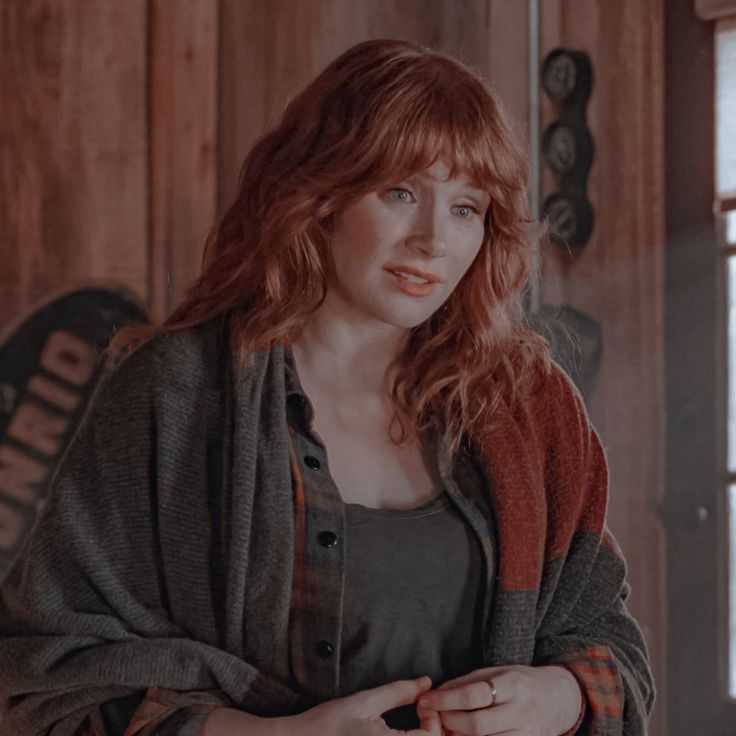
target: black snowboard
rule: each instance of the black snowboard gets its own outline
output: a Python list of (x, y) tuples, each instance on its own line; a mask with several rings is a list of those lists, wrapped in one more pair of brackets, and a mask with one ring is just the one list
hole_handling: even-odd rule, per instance
[(101, 357), (115, 331), (130, 322), (148, 323), (146, 313), (122, 291), (93, 288), (66, 293), (40, 306), (13, 328), (5, 328), (4, 340), (0, 344), (0, 579), (4, 575), (29, 532), (45, 500), (49, 484), (62, 456), (82, 417), (101, 367)]

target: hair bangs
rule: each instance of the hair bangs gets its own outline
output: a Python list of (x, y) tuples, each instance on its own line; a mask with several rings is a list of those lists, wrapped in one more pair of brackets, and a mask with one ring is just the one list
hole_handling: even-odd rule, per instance
[[(456, 79), (438, 89), (430, 83), (400, 89), (404, 98), (401, 104), (390, 95), (366, 100), (370, 124), (363, 128), (364, 136), (358, 144), (353, 140), (351, 163), (342, 169), (355, 183), (360, 182), (359, 193), (382, 185), (404, 179), (431, 166), (440, 159), (450, 168), (449, 176), (454, 177), (462, 172), (468, 175), (474, 184), (488, 193), (492, 201), (506, 199), (510, 190), (526, 186), (526, 177), (519, 181), (519, 170), (524, 170), (523, 157), (508, 123), (499, 117), (497, 103), (491, 91), (479, 82), (475, 84), (458, 84)], [(340, 158), (339, 151), (333, 151), (333, 164)]]

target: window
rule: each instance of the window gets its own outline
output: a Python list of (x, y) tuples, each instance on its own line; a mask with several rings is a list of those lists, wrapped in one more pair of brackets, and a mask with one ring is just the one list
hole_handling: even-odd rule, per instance
[(727, 321), (727, 379), (728, 383), (727, 456), (725, 503), (728, 520), (728, 543), (724, 546), (728, 549), (729, 591), (729, 674), (728, 690), (730, 697), (736, 699), (736, 21), (720, 21), (716, 29), (715, 60), (716, 66), (715, 113), (716, 135), (716, 211), (719, 218), (719, 237), (726, 275)]

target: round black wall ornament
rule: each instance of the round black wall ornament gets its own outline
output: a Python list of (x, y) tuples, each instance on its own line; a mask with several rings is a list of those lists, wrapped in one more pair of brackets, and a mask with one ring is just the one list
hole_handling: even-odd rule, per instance
[(587, 181), (594, 157), (594, 142), (586, 122), (586, 109), (593, 82), (592, 64), (584, 52), (558, 48), (550, 52), (543, 62), (541, 76), (543, 89), (559, 106), (558, 119), (550, 124), (544, 132), (541, 145), (543, 158), (557, 178), (557, 191), (548, 196), (543, 203), (541, 217), (548, 219), (551, 242), (566, 248), (569, 255), (577, 255), (592, 234), (594, 223), (594, 210), (587, 196)]
[(545, 131), (542, 142), (542, 152), (547, 165), (559, 176), (565, 176), (576, 170), (587, 173), (593, 159), (593, 142), (589, 131), (584, 127), (558, 121), (550, 125)]
[(558, 48), (550, 52), (545, 59), (541, 72), (541, 83), (550, 98), (559, 103), (581, 102), (587, 99), (591, 91), (593, 78), (592, 67), (588, 55), (582, 52)]
[(585, 196), (570, 192), (560, 192), (550, 195), (545, 201), (543, 207), (543, 214), (549, 223), (549, 235), (552, 242), (564, 246), (579, 247), (585, 244), (591, 235), (594, 223), (594, 211), (592, 206)]

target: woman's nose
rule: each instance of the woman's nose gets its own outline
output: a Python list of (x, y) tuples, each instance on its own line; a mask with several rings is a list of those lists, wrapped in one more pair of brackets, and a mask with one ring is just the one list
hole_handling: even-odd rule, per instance
[(447, 249), (447, 238), (442, 215), (431, 208), (427, 208), (419, 212), (413, 230), (408, 239), (408, 243), (410, 247), (426, 256), (435, 258), (445, 256)]

